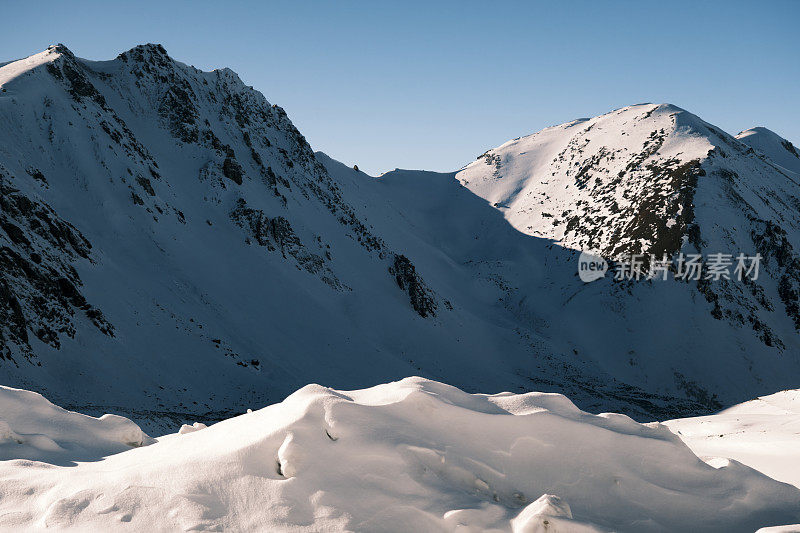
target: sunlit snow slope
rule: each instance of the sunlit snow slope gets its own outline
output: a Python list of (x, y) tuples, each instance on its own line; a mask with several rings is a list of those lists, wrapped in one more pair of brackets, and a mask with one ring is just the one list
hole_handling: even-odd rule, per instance
[(771, 161), (792, 172), (800, 175), (800, 151), (789, 141), (781, 137), (767, 128), (761, 127), (758, 127), (740, 132), (736, 137), (740, 141), (750, 146), (765, 156)]
[[(444, 384), (417, 377), (362, 390), (338, 391), (316, 385), (306, 386), (282, 402), (190, 433), (169, 435), (152, 444), (102, 458), (103, 452), (72, 467), (26, 460), (0, 460), (0, 528), (21, 531), (59, 530), (148, 531), (202, 530), (295, 531), (516, 531), (753, 531), (759, 527), (800, 522), (800, 491), (734, 461), (703, 463), (669, 428), (656, 423), (641, 425), (620, 414), (593, 415), (580, 411), (565, 396), (544, 393), (471, 395)], [(80, 422), (85, 435), (107, 436), (99, 419), (90, 425), (74, 413), (58, 412), (42, 398), (23, 391), (5, 390), (0, 395), (0, 416), (17, 395), (28, 394), (34, 407), (25, 420), (12, 416), (7, 422), (13, 431), (18, 424), (38, 424), (43, 434), (68, 445), (64, 433)], [(29, 436), (17, 443), (4, 436), (0, 442), (5, 457), (13, 457), (17, 448), (27, 457)]]
[[(621, 342), (603, 360), (622, 359), (621, 354), (631, 354), (630, 367), (659, 363), (643, 362), (643, 353), (652, 353), (667, 345), (675, 349), (662, 354), (669, 361), (684, 352), (696, 362), (662, 369), (679, 381), (688, 367), (715, 360), (716, 368), (700, 372), (707, 376), (698, 380), (698, 367), (693, 370), (687, 390), (699, 386), (716, 395), (720, 387), (710, 384), (733, 365), (747, 366), (752, 376), (775, 364), (796, 366), (800, 357), (800, 305), (800, 182), (792, 144), (763, 129), (750, 130), (735, 138), (686, 111), (672, 105), (641, 104), (616, 110), (595, 118), (577, 120), (510, 141), (484, 154), (456, 174), (456, 180), (485, 200), (520, 232), (554, 241), (565, 248), (595, 252), (610, 260), (624, 260), (634, 254), (674, 260), (680, 254), (742, 254), (763, 257), (758, 280), (751, 283), (729, 280), (670, 283), (665, 291), (662, 283), (623, 284), (628, 294), (601, 305), (581, 301), (581, 308), (594, 308), (597, 318), (588, 321), (581, 318), (572, 338), (584, 338), (593, 346), (607, 348), (616, 341), (590, 333), (606, 314), (620, 313), (629, 324), (600, 328), (605, 335), (618, 336)], [(693, 312), (701, 309), (715, 319), (708, 322)], [(768, 392), (797, 385), (788, 380)], [(653, 333), (634, 343), (630, 339), (646, 331)], [(720, 325), (729, 331), (720, 337), (713, 333)], [(620, 377), (628, 372), (618, 366), (613, 374)], [(650, 381), (654, 373), (645, 371), (641, 379)], [(636, 308), (636, 302), (647, 302), (644, 309)]]
[[(800, 176), (796, 175), (797, 167), (785, 163), (784, 158), (793, 158), (791, 143), (760, 127), (738, 135), (743, 143), (673, 104), (643, 104), (624, 108), (590, 119), (582, 119), (556, 126), (508, 142), (487, 152), (456, 174), (460, 182), (500, 210), (515, 227), (525, 233), (555, 240), (569, 248), (600, 252), (609, 258), (632, 253), (672, 254), (688, 244), (703, 248), (737, 243), (751, 250), (754, 244), (742, 241), (741, 226), (757, 217), (786, 224), (791, 244), (798, 246), (796, 204), (800, 189)], [(768, 157), (781, 157), (774, 163), (747, 148), (749, 144), (765, 150)], [(789, 175), (775, 168), (775, 163), (788, 165)], [(728, 240), (721, 230), (729, 230)]]
[(800, 390), (787, 390), (737, 405), (714, 415), (668, 421), (664, 423), (678, 433), (694, 452), (701, 456), (729, 457), (755, 468), (776, 479), (800, 487), (800, 394)]

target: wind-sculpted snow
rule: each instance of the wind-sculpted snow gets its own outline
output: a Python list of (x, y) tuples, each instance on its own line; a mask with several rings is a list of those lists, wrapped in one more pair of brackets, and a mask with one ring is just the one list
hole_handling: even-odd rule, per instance
[[(94, 461), (106, 456), (155, 442), (135, 424), (124, 417), (108, 414), (95, 418), (65, 410), (51, 403), (39, 394), (24, 390), (0, 386), (0, 461), (23, 459), (65, 466), (75, 465), (79, 461)], [(30, 464), (23, 461), (14, 464)]]
[(760, 527), (797, 522), (800, 517), (800, 491), (733, 461), (716, 468), (698, 459), (669, 428), (656, 423), (642, 425), (618, 414), (591, 415), (576, 408), (565, 396), (544, 393), (471, 395), (444, 384), (418, 378), (353, 391), (340, 391), (308, 384), (281, 403), (204, 428), (163, 437), (154, 444), (74, 466), (53, 466), (39, 461), (0, 461), (0, 527), (18, 530), (110, 530), (388, 531), (752, 531)]

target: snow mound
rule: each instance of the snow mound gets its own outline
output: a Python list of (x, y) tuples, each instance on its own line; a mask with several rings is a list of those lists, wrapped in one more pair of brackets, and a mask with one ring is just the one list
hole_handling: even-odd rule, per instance
[(0, 386), (0, 460), (19, 459), (28, 459), (63, 465), (79, 461), (89, 461), (155, 442), (136, 425), (125, 417), (108, 414), (96, 418), (65, 410), (53, 404), (38, 393), (8, 387)]
[(204, 429), (207, 427), (205, 424), (196, 422), (191, 425), (187, 424), (183, 424), (180, 428), (178, 432), (180, 434), (185, 434), (190, 433)]
[(407, 379), (358, 391), (339, 391), (308, 384), (279, 404), (221, 422), (199, 431), (165, 437), (153, 444), (68, 468), (27, 461), (0, 461), (0, 529), (154, 530), (367, 531), (681, 531), (752, 531), (759, 527), (799, 522), (800, 492), (734, 461), (717, 469), (698, 459), (678, 437), (662, 424), (640, 424), (623, 415), (593, 415), (581, 411), (562, 395), (542, 393), (479, 395), (420, 378)]

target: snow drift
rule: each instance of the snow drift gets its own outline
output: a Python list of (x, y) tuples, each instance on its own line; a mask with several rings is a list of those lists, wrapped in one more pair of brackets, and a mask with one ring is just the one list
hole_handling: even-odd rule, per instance
[(96, 418), (68, 411), (53, 404), (39, 394), (24, 390), (0, 386), (0, 460), (17, 459), (28, 459), (63, 465), (81, 461), (91, 460), (155, 442), (133, 422), (121, 416), (109, 414)]
[[(357, 391), (338, 391), (316, 385), (305, 386), (281, 403), (184, 434), (168, 435), (153, 444), (73, 466), (53, 466), (50, 461), (8, 460), (0, 462), (0, 528), (23, 530), (58, 529), (100, 530), (439, 531), (752, 531), (758, 527), (796, 522), (800, 519), (800, 491), (732, 460), (715, 468), (698, 459), (676, 435), (660, 423), (640, 424), (621, 414), (591, 415), (576, 408), (565, 396), (545, 393), (474, 395), (440, 383), (419, 378), (408, 379)], [(34, 409), (28, 422), (45, 431), (53, 414), (46, 409)], [(82, 428), (88, 437), (104, 434), (99, 424)], [(67, 421), (57, 418), (51, 431), (63, 431)], [(3, 395), (0, 414), (10, 399)]]

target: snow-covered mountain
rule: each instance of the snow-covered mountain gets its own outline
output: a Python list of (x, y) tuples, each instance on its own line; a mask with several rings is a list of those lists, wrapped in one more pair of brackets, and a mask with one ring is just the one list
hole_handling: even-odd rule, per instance
[[(0, 458), (0, 529), (18, 531), (227, 531), (538, 532), (753, 531), (761, 527), (800, 523), (800, 490), (727, 457), (743, 455), (741, 432), (756, 438), (768, 415), (779, 417), (768, 425), (798, 421), (781, 413), (791, 390), (740, 425), (727, 414), (670, 422), (673, 430), (694, 435), (704, 428), (721, 435), (715, 441), (723, 456), (698, 458), (676, 433), (658, 423), (640, 424), (621, 414), (593, 415), (580, 410), (564, 396), (544, 393), (473, 395), (444, 384), (418, 377), (359, 390), (339, 391), (313, 384), (302, 388), (282, 402), (207, 427), (191, 426), (153, 441), (128, 420), (108, 415), (97, 419), (58, 408), (36, 393), (0, 386)], [(770, 449), (749, 446), (748, 462), (774, 461), (776, 453), (787, 468), (798, 461), (798, 435), (789, 435)], [(736, 409), (741, 414), (755, 411), (747, 404)], [(796, 524), (781, 531), (798, 531)]]
[[(57, 403), (89, 413), (122, 412), (156, 433), (188, 419), (216, 420), (253, 406), (276, 402), (309, 381), (345, 389), (421, 374), (473, 391), (564, 391), (584, 409), (620, 411), (648, 419), (694, 414), (793, 386), (800, 369), (798, 337), (797, 180), (791, 169), (673, 106), (634, 106), (597, 118), (552, 128), (489, 152), (458, 173), (443, 174), (398, 170), (375, 179), (314, 152), (283, 111), (226, 69), (205, 73), (171, 59), (160, 45), (141, 45), (108, 62), (86, 61), (60, 45), (0, 67), (0, 382), (42, 392)], [(626, 251), (672, 252), (692, 247), (711, 252), (759, 252), (765, 257), (764, 276), (754, 284), (665, 282), (615, 283), (608, 278), (586, 285), (577, 278), (576, 250), (586, 246), (610, 256)]]
[[(653, 282), (625, 286), (624, 300), (648, 301), (650, 306), (659, 309), (658, 321), (669, 333), (691, 341), (686, 351), (694, 358), (716, 359), (722, 374), (729, 365), (745, 363), (756, 374), (777, 360), (796, 362), (800, 358), (798, 296), (800, 292), (800, 215), (800, 180), (791, 143), (761, 128), (740, 134), (742, 142), (676, 106), (644, 104), (620, 109), (598, 117), (574, 121), (514, 140), (487, 152), (455, 175), (459, 182), (498, 209), (507, 221), (522, 233), (552, 240), (563, 247), (594, 252), (606, 258), (621, 261), (633, 254), (673, 259), (682, 254), (731, 254), (762, 255), (758, 280), (706, 280), (707, 271), (686, 286), (670, 285), (670, 296), (651, 294)], [(689, 299), (731, 329), (726, 336), (742, 336), (732, 343), (715, 338), (716, 347), (700, 348), (701, 338), (714, 329), (704, 319), (683, 314), (676, 301)], [(649, 329), (631, 308), (625, 314), (637, 330)], [(632, 354), (652, 347), (630, 346)], [(605, 344), (601, 338), (593, 338), (594, 346)], [(752, 345), (750, 337), (759, 339), (761, 346)], [(632, 358), (631, 365), (640, 365), (639, 357)]]
[(0, 117), (5, 133), (0, 150), (3, 210), (2, 373), (5, 382), (45, 391), (61, 402), (104, 409), (116, 405), (143, 418), (204, 413), (211, 417), (284, 396), (303, 382), (326, 379), (339, 383), (364, 383), (417, 371), (413, 360), (452, 350), (453, 327), (461, 327), (467, 344), (490, 351), (492, 342), (481, 339), (479, 319), (448, 318), (446, 300), (430, 289), (407, 257), (388, 247), (353, 210), (281, 108), (271, 105), (226, 68), (206, 74), (172, 60), (159, 45), (139, 46), (106, 63), (81, 60), (60, 45), (26, 59), (5, 65), (0, 72)]
[(737, 139), (758, 151), (772, 162), (796, 174), (800, 174), (800, 152), (792, 143), (766, 128), (762, 127), (757, 127), (740, 132), (736, 137)]
[[(380, 226), (389, 227), (392, 207), (414, 227), (384, 233), (388, 243), (406, 249), (424, 274), (436, 270), (427, 260), (433, 253), (415, 250), (420, 237), (434, 253), (444, 253), (473, 283), (479, 281), (494, 289), (494, 306), (531, 338), (540, 356), (520, 371), (540, 388), (557, 383), (580, 403), (596, 382), (586, 376), (603, 376), (598, 409), (614, 400), (655, 414), (664, 409), (713, 409), (736, 401), (737, 390), (749, 389), (750, 396), (793, 386), (800, 369), (797, 304), (798, 284), (798, 177), (717, 128), (674, 106), (648, 104), (621, 109), (600, 117), (560, 125), (491, 150), (454, 175), (406, 171), (389, 172), (376, 180), (356, 180), (362, 195), (369, 189), (370, 198), (353, 204)], [(757, 280), (662, 280), (617, 283), (608, 278), (585, 286), (575, 279), (576, 259), (568, 250), (592, 250), (612, 260), (634, 253), (658, 256), (725, 253), (763, 256)], [(354, 173), (319, 156), (342, 184)], [(669, 401), (640, 394), (642, 390), (672, 397)], [(551, 365), (564, 365), (554, 376)]]
[[(644, 104), (620, 109), (592, 119), (582, 119), (550, 128), (490, 150), (457, 174), (458, 181), (502, 211), (510, 223), (523, 233), (551, 239), (568, 248), (597, 252), (612, 257), (633, 253), (673, 254), (688, 244), (701, 251), (723, 245), (718, 251), (728, 251), (731, 244), (743, 245), (735, 251), (754, 251), (757, 245), (746, 241), (750, 232), (724, 234), (714, 226), (738, 227), (748, 222), (758, 230), (769, 221), (788, 227), (790, 244), (797, 246), (797, 211), (800, 188), (797, 165), (771, 159), (779, 156), (794, 157), (792, 144), (761, 128), (739, 134), (744, 144), (688, 112), (671, 105)], [(755, 154), (747, 145), (760, 149), (764, 154)], [(775, 163), (784, 164), (785, 168), (776, 168)]]

